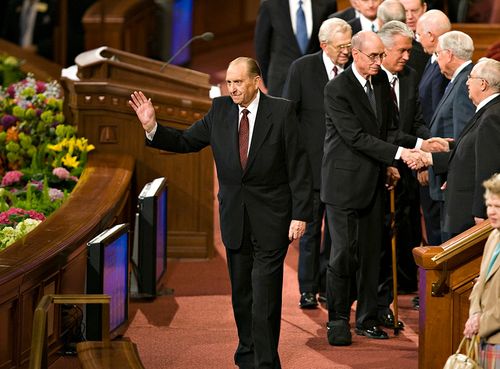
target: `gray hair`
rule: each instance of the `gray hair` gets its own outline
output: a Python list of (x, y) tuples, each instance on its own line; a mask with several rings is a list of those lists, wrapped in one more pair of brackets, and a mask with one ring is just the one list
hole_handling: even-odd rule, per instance
[(451, 24), (449, 19), (446, 14), (439, 10), (435, 9), (431, 9), (423, 14), (419, 19), (418, 22), (422, 27), (424, 32), (430, 32), (438, 36), (443, 34), (451, 30)]
[(473, 69), (477, 76), (487, 81), (489, 87), (493, 89), (498, 93), (500, 90), (500, 61), (495, 60), (490, 58), (481, 58), (478, 62)]
[(384, 0), (379, 6), (377, 10), (377, 18), (384, 24), (390, 21), (396, 20), (405, 23), (406, 21), (406, 12), (404, 7), (399, 0)]
[(439, 36), (438, 43), (442, 50), (450, 50), (456, 58), (466, 61), (471, 60), (472, 55), (474, 51), (474, 46), (472, 38), (468, 35), (463, 32), (459, 31), (451, 31)]
[(394, 20), (387, 23), (383, 25), (381, 29), (379, 30), (378, 35), (381, 39), (385, 47), (392, 47), (394, 39), (393, 41), (394, 36), (399, 35), (409, 38), (411, 40), (413, 39), (414, 35), (412, 31), (406, 24), (399, 21)]
[(344, 20), (339, 18), (331, 18), (324, 21), (321, 25), (318, 34), (318, 36), (320, 43), (327, 43), (331, 40), (333, 33), (346, 33), (348, 32), (352, 34), (352, 29), (350, 25)]

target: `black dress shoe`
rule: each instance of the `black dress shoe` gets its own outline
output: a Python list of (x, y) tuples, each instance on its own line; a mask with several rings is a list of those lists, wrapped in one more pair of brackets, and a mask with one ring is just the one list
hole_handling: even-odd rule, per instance
[(377, 327), (376, 323), (368, 322), (370, 323), (366, 323), (361, 327), (357, 327), (355, 328), (355, 332), (357, 335), (361, 335), (365, 336), (369, 338), (378, 339), (388, 339), (388, 336), (386, 332), (381, 329)]
[(385, 314), (379, 315), (379, 323), (385, 327), (388, 328), (395, 328), (404, 329), (404, 324), (403, 322), (398, 320), (397, 327), (395, 327), (394, 320), (395, 318), (392, 312), (390, 312)]
[(317, 307), (318, 305), (317, 299), (315, 294), (310, 292), (305, 292), (301, 294), (299, 305), (300, 309), (313, 309)]
[(327, 336), (329, 344), (335, 346), (347, 346), (352, 344), (352, 336), (350, 331), (350, 327), (348, 322), (344, 320), (334, 320), (336, 321), (331, 321), (327, 323)]

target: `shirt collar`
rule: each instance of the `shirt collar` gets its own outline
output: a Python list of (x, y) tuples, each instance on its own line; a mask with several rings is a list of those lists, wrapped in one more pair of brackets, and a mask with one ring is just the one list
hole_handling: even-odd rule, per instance
[(496, 93), (486, 98), (479, 103), (476, 108), (476, 112), (480, 110), (482, 108), (488, 103), (494, 99), (498, 96), (500, 96), (500, 93)]
[(242, 106), (238, 105), (239, 111), (240, 116), (241, 114), (241, 112), (245, 109), (247, 109), (251, 115), (252, 113), (254, 117), (255, 116), (256, 116), (260, 99), (260, 90), (257, 90), (257, 92), (256, 96), (252, 102), (246, 108)]
[(472, 62), (473, 61), (469, 60), (460, 65), (455, 71), (452, 77), (450, 82), (453, 82), (457, 75), (468, 65), (472, 63)]
[(392, 73), (382, 65), (381, 64), (382, 71), (383, 69), (386, 73), (388, 77), (389, 82), (391, 82), (395, 76), (396, 78), (398, 77), (397, 73), (395, 74)]
[(361, 24), (361, 29), (364, 30), (372, 30), (372, 25), (373, 23), (375, 27), (375, 31), (378, 31), (378, 23), (377, 18), (372, 21), (367, 18), (362, 14), (360, 13), (359, 17)]
[(330, 76), (330, 74), (334, 66), (337, 66), (338, 72), (337, 70), (337, 75), (341, 73), (344, 69), (343, 66), (333, 63), (333, 62), (323, 50), (322, 55), (322, 59), (328, 76)]
[[(367, 79), (366, 79), (357, 71), (355, 63), (353, 61), (352, 66), (352, 70), (354, 74), (354, 75), (359, 82), (363, 88), (365, 88), (366, 82), (368, 80), (370, 80), (370, 77)], [(371, 84), (371, 81), (370, 82)]]

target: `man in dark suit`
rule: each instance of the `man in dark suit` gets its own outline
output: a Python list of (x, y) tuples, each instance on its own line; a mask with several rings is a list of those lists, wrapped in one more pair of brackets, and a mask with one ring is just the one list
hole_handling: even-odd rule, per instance
[(377, 32), (379, 28), (379, 25), (377, 19), (377, 11), (378, 7), (382, 2), (382, 0), (356, 0), (356, 8), (359, 13), (359, 17), (351, 19), (351, 20), (347, 22), (351, 25), (353, 34), (354, 35), (362, 30), (367, 30)]
[(326, 265), (330, 254), (330, 244), (325, 244), (323, 251), (320, 255), (321, 241), (321, 231), (325, 208), (320, 199), (321, 165), (325, 133), (324, 88), (327, 82), (341, 73), (349, 62), (351, 42), (351, 28), (343, 19), (328, 19), (321, 25), (318, 36), (322, 50), (317, 53), (304, 56), (293, 62), (290, 68), (284, 90), (284, 97), (296, 102), (298, 116), (300, 124), (300, 129), (308, 154), (313, 176), (313, 220), (307, 224), (305, 233), (300, 241), (298, 267), (299, 290), (301, 295), (299, 304), (300, 308), (315, 308), (318, 304), (316, 296), (318, 292), (325, 292)]
[(407, 162), (420, 160), (412, 152), (387, 141), (400, 143), (413, 148), (418, 140), (395, 129), (394, 121), (394, 108), (387, 77), (380, 67), (384, 54), (384, 46), (376, 34), (370, 31), (361, 31), (352, 38), (352, 50), (353, 64), (337, 77), (328, 83), (325, 88), (326, 131), (322, 167), (321, 200), (325, 203), (332, 242), (332, 250), (327, 272), (328, 330), (327, 334), (330, 345), (350, 345), (352, 341), (349, 324), (352, 279), (357, 282), (356, 333), (371, 338), (388, 338), (387, 334), (378, 327), (377, 310), (377, 293), (383, 222), (382, 192), (387, 179), (390, 186), (399, 175), (394, 167), (387, 168), (400, 158)]
[[(289, 67), (293, 61), (305, 54), (313, 53), (319, 51), (319, 43), (316, 36), (321, 24), (332, 12), (336, 11), (336, 1), (325, 0), (291, 0), (267, 0), (261, 3), (256, 21), (255, 36), (255, 43), (256, 57), (261, 67), (264, 81), (270, 95), (281, 96)], [(304, 19), (307, 30), (307, 36), (303, 32), (300, 19)]]
[(239, 344), (235, 354), (235, 363), (241, 368), (281, 368), (278, 352), (282, 297), (283, 265), (289, 242), (302, 236), (306, 225), (311, 216), (311, 189), (309, 165), (307, 155), (300, 145), (298, 125), (293, 103), (283, 99), (272, 98), (260, 92), (258, 88), (261, 73), (256, 61), (249, 58), (237, 58), (230, 63), (226, 75), (226, 81), (230, 96), (215, 98), (209, 113), (183, 132), (157, 124), (152, 103), (142, 92), (133, 92), (130, 102), (146, 132), (147, 144), (153, 147), (181, 153), (198, 151), (207, 146), (211, 147), (216, 164), (219, 183), (219, 199), (222, 240), (226, 248), (228, 267), (231, 281), (233, 309), (239, 337)]
[[(473, 116), (475, 108), (468, 96), (467, 85), (466, 87), (467, 78), (473, 66), (471, 60), (474, 47), (472, 39), (465, 33), (458, 31), (450, 31), (440, 36), (438, 40), (438, 45), (435, 52), (437, 57), (437, 61), (441, 71), (450, 81), (441, 100), (438, 105), (431, 120), (429, 127), (431, 135), (448, 138), (457, 139), (468, 121)], [(443, 228), (444, 220), (444, 198), (442, 188), (445, 178), (439, 175), (434, 175), (432, 167), (429, 170), (429, 190), (431, 199), (440, 203), (440, 214), (441, 236), (442, 243), (451, 237)]]
[(356, 9), (356, 0), (350, 0), (350, 2), (351, 6), (345, 9), (341, 10), (329, 15), (328, 18), (339, 18), (344, 20), (347, 22), (359, 16), (359, 12)]
[[(418, 77), (416, 71), (407, 66), (412, 48), (413, 33), (404, 23), (397, 21), (391, 21), (384, 24), (378, 34), (384, 44), (386, 56), (383, 61), (382, 68), (386, 73), (393, 92), (393, 97), (399, 118), (398, 128), (405, 133), (425, 139), (430, 138), (430, 132), (423, 121), (421, 108), (418, 93)], [(417, 268), (412, 255), (412, 249), (420, 245), (422, 237), (421, 231), (420, 216), (419, 185), (411, 170), (403, 163), (398, 163), (397, 167), (401, 177), (395, 189), (395, 203), (396, 207), (395, 220), (397, 249), (398, 283), (398, 291), (413, 292), (417, 290)], [(386, 224), (386, 238), (383, 243), (378, 300), (378, 316), (381, 323), (388, 328), (394, 328), (394, 315), (390, 308), (393, 298), (392, 289), (390, 224)], [(389, 196), (386, 196), (386, 211), (389, 212)], [(436, 148), (425, 147), (430, 150)]]
[[(428, 128), (429, 127), (432, 117), (444, 93), (446, 87), (449, 81), (441, 72), (434, 53), (436, 49), (439, 36), (451, 30), (451, 24), (448, 18), (442, 11), (436, 10), (429, 10), (420, 17), (417, 22), (416, 31), (417, 37), (423, 48), (426, 53), (431, 56), (427, 63), (419, 84), (419, 93), (422, 109), (423, 118)], [(418, 179), (420, 183), (420, 199), (426, 227), (426, 239), (428, 244), (433, 245), (441, 245), (440, 209), (439, 203), (432, 200), (430, 196), (428, 184), (428, 170), (421, 170), (418, 174)]]
[(427, 154), (427, 163), (433, 167), (436, 173), (447, 173), (447, 179), (445, 193), (445, 206), (444, 229), (453, 237), (487, 218), (484, 202), (484, 188), (481, 183), (500, 171), (500, 156), (491, 152), (500, 146), (500, 62), (490, 59), (481, 59), (479, 63), (475, 65), (470, 73), (467, 83), (470, 98), (477, 108), (474, 115), (455, 142), (451, 142), (450, 146), (454, 149), (450, 152)]

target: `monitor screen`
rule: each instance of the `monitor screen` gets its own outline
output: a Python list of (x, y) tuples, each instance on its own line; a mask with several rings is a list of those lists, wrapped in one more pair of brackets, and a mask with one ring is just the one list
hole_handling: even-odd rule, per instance
[[(102, 293), (110, 295), (111, 299), (110, 304), (110, 331), (112, 336), (120, 335), (119, 329), (128, 321), (128, 275), (129, 233), (127, 224), (119, 224), (103, 232), (88, 243), (87, 284), (87, 294), (98, 294)], [(88, 340), (101, 340), (101, 307), (97, 305), (86, 305), (86, 335)]]

